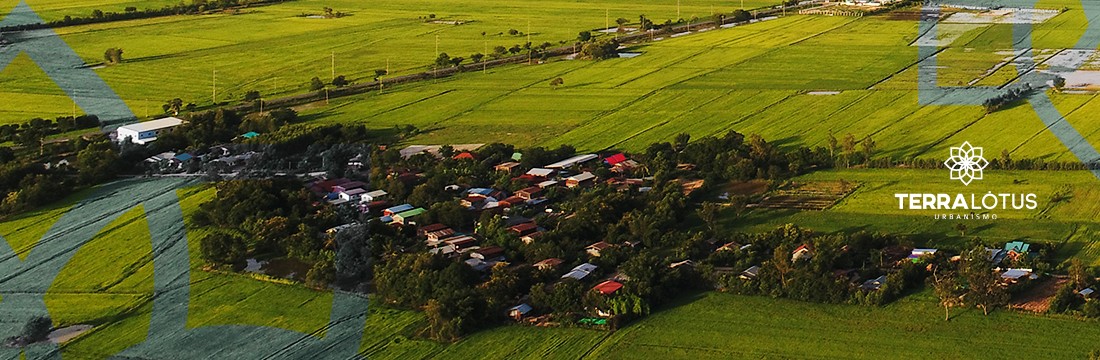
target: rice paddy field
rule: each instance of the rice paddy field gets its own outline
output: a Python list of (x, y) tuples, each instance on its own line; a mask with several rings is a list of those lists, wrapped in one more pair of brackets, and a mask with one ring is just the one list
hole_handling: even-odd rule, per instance
[[(858, 185), (857, 189), (824, 211), (802, 211), (787, 209), (755, 209), (741, 219), (726, 218), (726, 226), (744, 231), (765, 231), (790, 223), (825, 233), (862, 231), (907, 234), (929, 246), (958, 246), (970, 243), (976, 236), (989, 245), (1018, 240), (1056, 245), (1056, 257), (1060, 260), (1077, 257), (1094, 264), (1100, 264), (1100, 243), (1096, 243), (1095, 220), (1098, 216), (1100, 196), (1096, 191), (1096, 177), (1088, 171), (1010, 171), (986, 170), (984, 179), (964, 186), (956, 180), (950, 180), (946, 170), (875, 170), (860, 169), (817, 172), (794, 180), (805, 183), (828, 182), (845, 182)], [(996, 219), (967, 220), (936, 218), (936, 215), (970, 215), (970, 211), (919, 210), (901, 209), (895, 194), (926, 193), (973, 194), (979, 199), (989, 192), (1013, 194), (1036, 194), (1037, 208), (1017, 210), (1012, 208), (974, 211), (979, 215), (996, 215)], [(954, 228), (961, 223), (968, 227), (963, 234)]]
[[(621, 17), (636, 23), (642, 13), (657, 23), (680, 18), (704, 17), (741, 8), (741, 0), (690, 0), (637, 3), (625, 0), (567, 1), (510, 1), (506, 4), (481, 0), (434, 2), (414, 0), (367, 2), (355, 0), (297, 0), (275, 5), (247, 9), (236, 15), (177, 16), (59, 28), (55, 30), (88, 64), (102, 63), (105, 49), (116, 47), (124, 49), (125, 64), (96, 70), (140, 118), (158, 114), (164, 101), (178, 97), (205, 107), (213, 102), (213, 73), (217, 69), (218, 101), (239, 101), (247, 91), (257, 90), (267, 97), (305, 92), (312, 77), (331, 80), (334, 60), (336, 73), (355, 81), (372, 80), (377, 69), (389, 69), (392, 75), (425, 71), (439, 52), (468, 58), (470, 54), (491, 52), (495, 46), (509, 47), (529, 41), (536, 45), (575, 39), (582, 30), (601, 30)], [(38, 72), (29, 57), (21, 56), (0, 72), (0, 86), (5, 104), (0, 109), (0, 122), (20, 122), (35, 117), (71, 115), (72, 104), (49, 78)], [(135, 1), (89, 1), (27, 0), (27, 4), (48, 21), (72, 15), (88, 16), (93, 9), (121, 12)], [(320, 15), (326, 6), (350, 16), (334, 19), (319, 19), (302, 15)], [(745, 0), (747, 10), (777, 4), (778, 0)], [(6, 15), (19, 1), (5, 0), (0, 1), (0, 18)], [(161, 0), (142, 2), (139, 8), (164, 6), (178, 1)], [(510, 36), (512, 28), (522, 33)]]

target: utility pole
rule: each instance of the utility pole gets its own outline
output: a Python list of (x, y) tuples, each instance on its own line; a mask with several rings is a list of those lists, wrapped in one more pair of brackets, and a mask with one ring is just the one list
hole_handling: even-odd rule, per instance
[(437, 56), (437, 58), (440, 53), (439, 50), (439, 35), (436, 35), (435, 38), (435, 52)]
[(605, 8), (605, 33), (609, 31), (610, 31), (609, 20), (609, 9), (607, 8)]
[(529, 53), (528, 64), (531, 64), (534, 47), (533, 43), (531, 41), (531, 35), (530, 31), (531, 23), (528, 19), (527, 33), (528, 55)]
[(487, 68), (488, 48), (488, 44), (487, 40), (488, 39), (484, 40), (484, 50), (483, 54), (486, 56), (482, 58), (483, 69), (483, 72), (485, 72)]
[(744, 0), (741, 0), (741, 10), (745, 10)]
[(336, 77), (335, 72), (335, 56), (334, 51), (332, 51), (331, 56), (331, 63), (332, 63), (331, 67), (332, 75), (332, 80), (335, 80)]
[(212, 101), (214, 105), (217, 105), (216, 94), (216, 76), (217, 72), (216, 71), (216, 66), (213, 71), (212, 88)]
[(678, 20), (682, 18), (681, 13), (681, 0), (677, 0), (677, 18)]

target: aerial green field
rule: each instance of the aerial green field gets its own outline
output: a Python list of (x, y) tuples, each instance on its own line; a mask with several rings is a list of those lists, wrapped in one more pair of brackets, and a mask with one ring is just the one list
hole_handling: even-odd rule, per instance
[[(995, 155), (1007, 150), (1013, 158), (1039, 158), (1058, 161), (1075, 161), (1026, 103), (987, 115), (979, 106), (921, 106), (916, 99), (916, 23), (882, 16), (860, 18), (791, 16), (781, 19), (670, 39), (626, 49), (641, 56), (597, 62), (556, 61), (536, 66), (521, 65), (389, 89), (382, 94), (372, 93), (299, 108), (317, 122), (361, 123), (379, 128), (411, 123), (427, 131), (411, 142), (422, 143), (502, 141), (527, 145), (571, 144), (583, 150), (614, 148), (638, 151), (654, 141), (667, 141), (680, 132), (702, 137), (731, 130), (759, 134), (782, 145), (824, 146), (830, 133), (838, 137), (850, 132), (858, 138), (870, 136), (877, 142), (877, 156), (942, 158), (949, 147), (969, 141)], [(1015, 76), (1014, 66), (997, 67), (1011, 48), (1011, 27), (986, 25), (967, 32), (941, 54), (941, 86), (952, 86), (959, 81), (1003, 85)], [(1086, 117), (1097, 103), (1094, 95), (1051, 94), (1053, 102), (1090, 141), (1100, 142), (1100, 129)], [(1071, 9), (1035, 28), (1036, 43), (1057, 46), (1080, 32), (1056, 30), (1051, 26), (1074, 26), (1081, 12), (1068, 3), (1042, 2), (1041, 6), (1067, 5)], [(551, 89), (549, 80), (562, 77), (566, 85)], [(821, 52), (825, 46), (837, 51)]]
[[(765, 231), (790, 223), (826, 233), (865, 231), (909, 234), (929, 246), (968, 246), (975, 237), (992, 246), (1014, 240), (1049, 243), (1058, 247), (1056, 255), (1060, 260), (1075, 256), (1100, 265), (1100, 245), (1092, 222), (1098, 215), (1100, 199), (1095, 187), (1097, 180), (1092, 173), (1085, 171), (1012, 171), (986, 170), (984, 179), (964, 186), (956, 180), (950, 180), (946, 170), (910, 170), (900, 169), (878, 170), (855, 169), (818, 172), (798, 178), (794, 182), (846, 181), (861, 184), (858, 189), (825, 211), (803, 211), (772, 209), (755, 209), (741, 219), (726, 218), (725, 225), (745, 231)], [(975, 213), (997, 215), (997, 220), (935, 219), (935, 215), (951, 214), (968, 215), (969, 211), (916, 210), (899, 209), (897, 193), (925, 193), (974, 194), (979, 198), (991, 191), (996, 194), (1036, 194), (1038, 206), (1036, 210), (982, 210)], [(966, 223), (967, 229), (963, 234), (955, 228), (958, 223)], [(1055, 193), (1064, 193), (1059, 200), (1055, 201)]]
[[(506, 5), (484, 0), (449, 1), (445, 4), (408, 0), (366, 3), (354, 0), (298, 0), (281, 4), (248, 9), (237, 15), (176, 16), (60, 28), (55, 31), (89, 64), (100, 63), (107, 48), (120, 47), (125, 51), (125, 64), (96, 70), (130, 106), (136, 115), (143, 117), (160, 113), (160, 104), (175, 97), (204, 106), (213, 102), (213, 74), (217, 69), (217, 102), (237, 102), (249, 90), (259, 90), (265, 97), (305, 92), (312, 77), (331, 80), (334, 60), (336, 73), (355, 81), (372, 81), (376, 69), (389, 69), (392, 75), (425, 71), (439, 51), (464, 57), (500, 46), (510, 47), (530, 41), (536, 45), (575, 39), (581, 30), (602, 30), (608, 22), (613, 28), (618, 17), (637, 23), (640, 14), (656, 21), (677, 20), (677, 0), (637, 3), (623, 0), (575, 1), (512, 1)], [(0, 87), (8, 92), (0, 122), (22, 122), (33, 116), (70, 115), (73, 106), (44, 74), (35, 72), (33, 63), (26, 58), (0, 71)], [(118, 11), (131, 4), (124, 1), (113, 2), (34, 0), (27, 2), (32, 9), (44, 12), (45, 19), (57, 19), (69, 13), (85, 16), (94, 8)], [(679, 13), (681, 18), (704, 17), (741, 8), (741, 0), (680, 0)], [(325, 6), (350, 15), (336, 19), (318, 19), (301, 16), (305, 14), (321, 14)], [(750, 9), (777, 4), (779, 0), (746, 0), (744, 6)], [(18, 1), (0, 0), (0, 14), (6, 14)], [(156, 7), (175, 1), (155, 1), (146, 5)], [(462, 21), (462, 26), (441, 22)], [(431, 13), (439, 23), (427, 21)], [(509, 35), (511, 28), (521, 33)]]

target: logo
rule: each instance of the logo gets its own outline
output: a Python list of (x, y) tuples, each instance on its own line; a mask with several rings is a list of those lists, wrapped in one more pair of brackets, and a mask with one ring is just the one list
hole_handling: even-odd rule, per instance
[(950, 176), (951, 180), (958, 180), (967, 186), (974, 180), (983, 180), (983, 170), (987, 167), (989, 163), (983, 156), (983, 148), (979, 147), (974, 147), (968, 142), (964, 142), (960, 147), (951, 147), (950, 152), (950, 156), (944, 163), (951, 171)]

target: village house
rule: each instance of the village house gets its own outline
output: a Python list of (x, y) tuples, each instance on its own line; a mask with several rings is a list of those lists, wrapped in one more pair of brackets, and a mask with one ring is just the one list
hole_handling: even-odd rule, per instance
[(556, 258), (549, 258), (538, 262), (533, 265), (537, 268), (542, 271), (551, 271), (555, 269), (563, 263), (563, 260)]
[(529, 245), (533, 243), (545, 234), (541, 231), (537, 231), (520, 237), (520, 239), (525, 245)]
[(554, 180), (547, 180), (549, 181), (544, 181), (539, 183), (535, 186), (537, 186), (540, 188), (545, 189), (559, 185), (559, 182)]
[(518, 196), (512, 196), (498, 201), (498, 206), (504, 208), (508, 208), (520, 206), (525, 204), (526, 200)]
[(428, 236), (429, 233), (445, 229), (449, 229), (449, 226), (441, 223), (433, 223), (435, 224), (426, 225), (418, 227), (417, 232), (417, 237), (423, 237)]
[(607, 280), (596, 285), (593, 289), (603, 295), (612, 295), (623, 287), (622, 283), (612, 280)]
[(516, 225), (509, 228), (509, 231), (518, 236), (522, 236), (530, 234), (536, 232), (538, 228), (534, 222), (528, 222)]
[(796, 248), (792, 253), (792, 259), (791, 257), (792, 262), (803, 260), (808, 260), (812, 258), (813, 254), (812, 250), (808, 244), (804, 244)]
[(457, 154), (452, 157), (452, 159), (457, 160), (476, 160), (476, 158), (471, 152), (467, 151), (463, 151), (463, 152)]
[(367, 192), (361, 188), (355, 188), (353, 189), (339, 192), (338, 196), (340, 199), (351, 202), (352, 201), (359, 201), (363, 195)]
[(405, 225), (415, 225), (415, 223), (410, 221), (410, 219), (421, 215), (427, 211), (422, 208), (416, 208), (411, 210), (405, 211), (392, 216), (392, 219), (394, 223)]
[(515, 321), (520, 321), (534, 309), (529, 305), (525, 303), (511, 308), (508, 311), (508, 316)]
[(396, 206), (383, 210), (383, 215), (391, 217), (405, 211), (413, 210), (415, 207), (409, 204), (404, 204)]
[(467, 236), (463, 235), (442, 240), (447, 245), (454, 246), (458, 250), (469, 248), (477, 245), (477, 240), (471, 236)]
[(368, 203), (382, 200), (389, 194), (383, 190), (376, 190), (364, 193), (361, 198), (363, 203)]
[(494, 166), (494, 170), (497, 171), (508, 172), (510, 173), (521, 164), (518, 162), (510, 161), (503, 163)]
[[(365, 183), (357, 181), (351, 181), (332, 186), (332, 192), (339, 193), (346, 192), (355, 189), (361, 189), (367, 186)], [(367, 193), (364, 190), (363, 193)]]
[(864, 282), (860, 287), (862, 290), (869, 291), (875, 291), (880, 290), (885, 283), (888, 278), (884, 275), (877, 278), (871, 279)]
[(906, 258), (907, 260), (915, 263), (920, 261), (927, 256), (931, 256), (937, 253), (939, 249), (913, 249), (908, 257)]
[(1021, 279), (1026, 278), (1032, 280), (1038, 279), (1038, 275), (1034, 274), (1032, 269), (1014, 268), (1010, 268), (1012, 269), (1007, 269), (1001, 274), (1001, 278), (1004, 283), (1009, 284), (1013, 284), (1018, 283)]
[(584, 186), (588, 186), (594, 183), (596, 176), (589, 172), (583, 172), (583, 173), (576, 175), (570, 177), (566, 179), (566, 187), (572, 188)]
[(540, 196), (543, 190), (540, 186), (533, 186), (526, 188), (522, 189), (515, 192), (515, 195), (523, 199), (527, 200), (531, 200), (536, 198)]
[(1095, 294), (1095, 290), (1091, 288), (1087, 288), (1082, 290), (1081, 290), (1077, 293), (1081, 296), (1087, 301), (1091, 300), (1092, 299), (1094, 294)]
[(589, 263), (586, 263), (579, 265), (561, 277), (564, 279), (567, 278), (572, 278), (578, 280), (582, 280), (593, 272), (598, 268), (597, 266)]
[(759, 266), (754, 265), (745, 270), (741, 273), (739, 277), (744, 280), (749, 280), (754, 279), (758, 277), (761, 269)]
[(547, 179), (556, 172), (550, 169), (540, 168), (533, 168), (524, 174), (530, 177), (530, 179)]
[(464, 261), (465, 265), (466, 264), (476, 271), (481, 272), (485, 272), (491, 269), (494, 264), (477, 258), (471, 258)]
[(556, 169), (558, 170), (570, 168), (576, 165), (582, 164), (592, 160), (598, 159), (600, 157), (594, 154), (587, 154), (585, 155), (578, 155), (555, 163), (545, 166), (545, 168), (550, 169)]
[(602, 241), (589, 245), (586, 249), (586, 253), (593, 257), (600, 257), (602, 252), (609, 248), (613, 247), (613, 245), (603, 241)]
[(429, 246), (436, 246), (444, 240), (452, 236), (456, 233), (453, 229), (449, 228), (444, 229), (431, 232), (426, 235), (426, 244)]
[(503, 261), (505, 257), (504, 256), (504, 249), (498, 246), (489, 246), (487, 247), (483, 247), (473, 251), (471, 254), (471, 257), (485, 261)]

